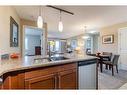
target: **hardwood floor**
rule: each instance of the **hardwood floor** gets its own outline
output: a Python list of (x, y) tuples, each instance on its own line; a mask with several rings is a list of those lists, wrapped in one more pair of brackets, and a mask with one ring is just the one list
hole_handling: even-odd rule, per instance
[(112, 76), (111, 71), (107, 70), (104, 69), (103, 73), (102, 74), (99, 70), (98, 76), (99, 74), (98, 79), (98, 88), (101, 89), (118, 89), (119, 88), (126, 83), (127, 83), (127, 71), (123, 70), (119, 70), (119, 71), (118, 75), (115, 71), (114, 76)]

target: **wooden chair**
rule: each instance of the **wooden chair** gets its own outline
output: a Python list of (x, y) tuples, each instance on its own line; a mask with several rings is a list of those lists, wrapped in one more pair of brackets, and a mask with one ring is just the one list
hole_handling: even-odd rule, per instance
[(103, 61), (103, 64), (105, 64), (109, 66), (109, 68), (113, 69), (112, 70), (112, 77), (114, 74), (114, 70), (113, 66), (116, 66), (117, 74), (118, 72), (118, 60), (120, 55), (114, 55), (111, 60), (112, 61)]

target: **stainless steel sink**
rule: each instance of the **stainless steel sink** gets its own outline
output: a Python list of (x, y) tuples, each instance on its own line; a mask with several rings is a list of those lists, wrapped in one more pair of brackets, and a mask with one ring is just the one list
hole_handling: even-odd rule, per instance
[(58, 56), (60, 57), (51, 57), (50, 59), (54, 61), (65, 60), (70, 59), (62, 56)]
[(52, 57), (40, 58), (35, 58), (34, 61), (37, 62), (44, 62), (57, 61), (70, 59), (62, 56), (58, 56), (60, 57)]

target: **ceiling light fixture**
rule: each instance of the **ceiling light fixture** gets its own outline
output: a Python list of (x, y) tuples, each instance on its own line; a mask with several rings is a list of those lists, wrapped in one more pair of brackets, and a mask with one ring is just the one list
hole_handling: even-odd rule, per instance
[(58, 27), (60, 33), (61, 32), (63, 31), (63, 26), (61, 14), (61, 10), (60, 12), (60, 19)]
[(40, 5), (39, 10), (39, 15), (37, 21), (37, 27), (39, 28), (43, 28), (43, 22), (42, 13), (42, 9)]
[[(88, 39), (90, 37), (87, 35), (84, 35), (82, 38), (84, 39)], [(87, 33), (86, 27), (87, 28), (85, 25), (85, 34)]]
[(71, 12), (57, 7), (49, 5), (46, 6), (60, 11), (60, 20), (58, 26), (59, 33), (60, 32), (64, 31), (63, 30), (63, 25), (62, 21), (61, 12), (63, 12), (73, 15), (75, 14)]

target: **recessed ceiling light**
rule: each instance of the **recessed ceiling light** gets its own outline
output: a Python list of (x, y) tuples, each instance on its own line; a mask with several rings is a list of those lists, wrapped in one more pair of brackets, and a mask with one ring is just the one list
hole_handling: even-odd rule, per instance
[(93, 31), (89, 31), (89, 33), (93, 34), (97, 32), (98, 31), (91, 30)]
[(90, 38), (88, 37), (90, 36), (84, 36), (81, 38), (86, 39)]

